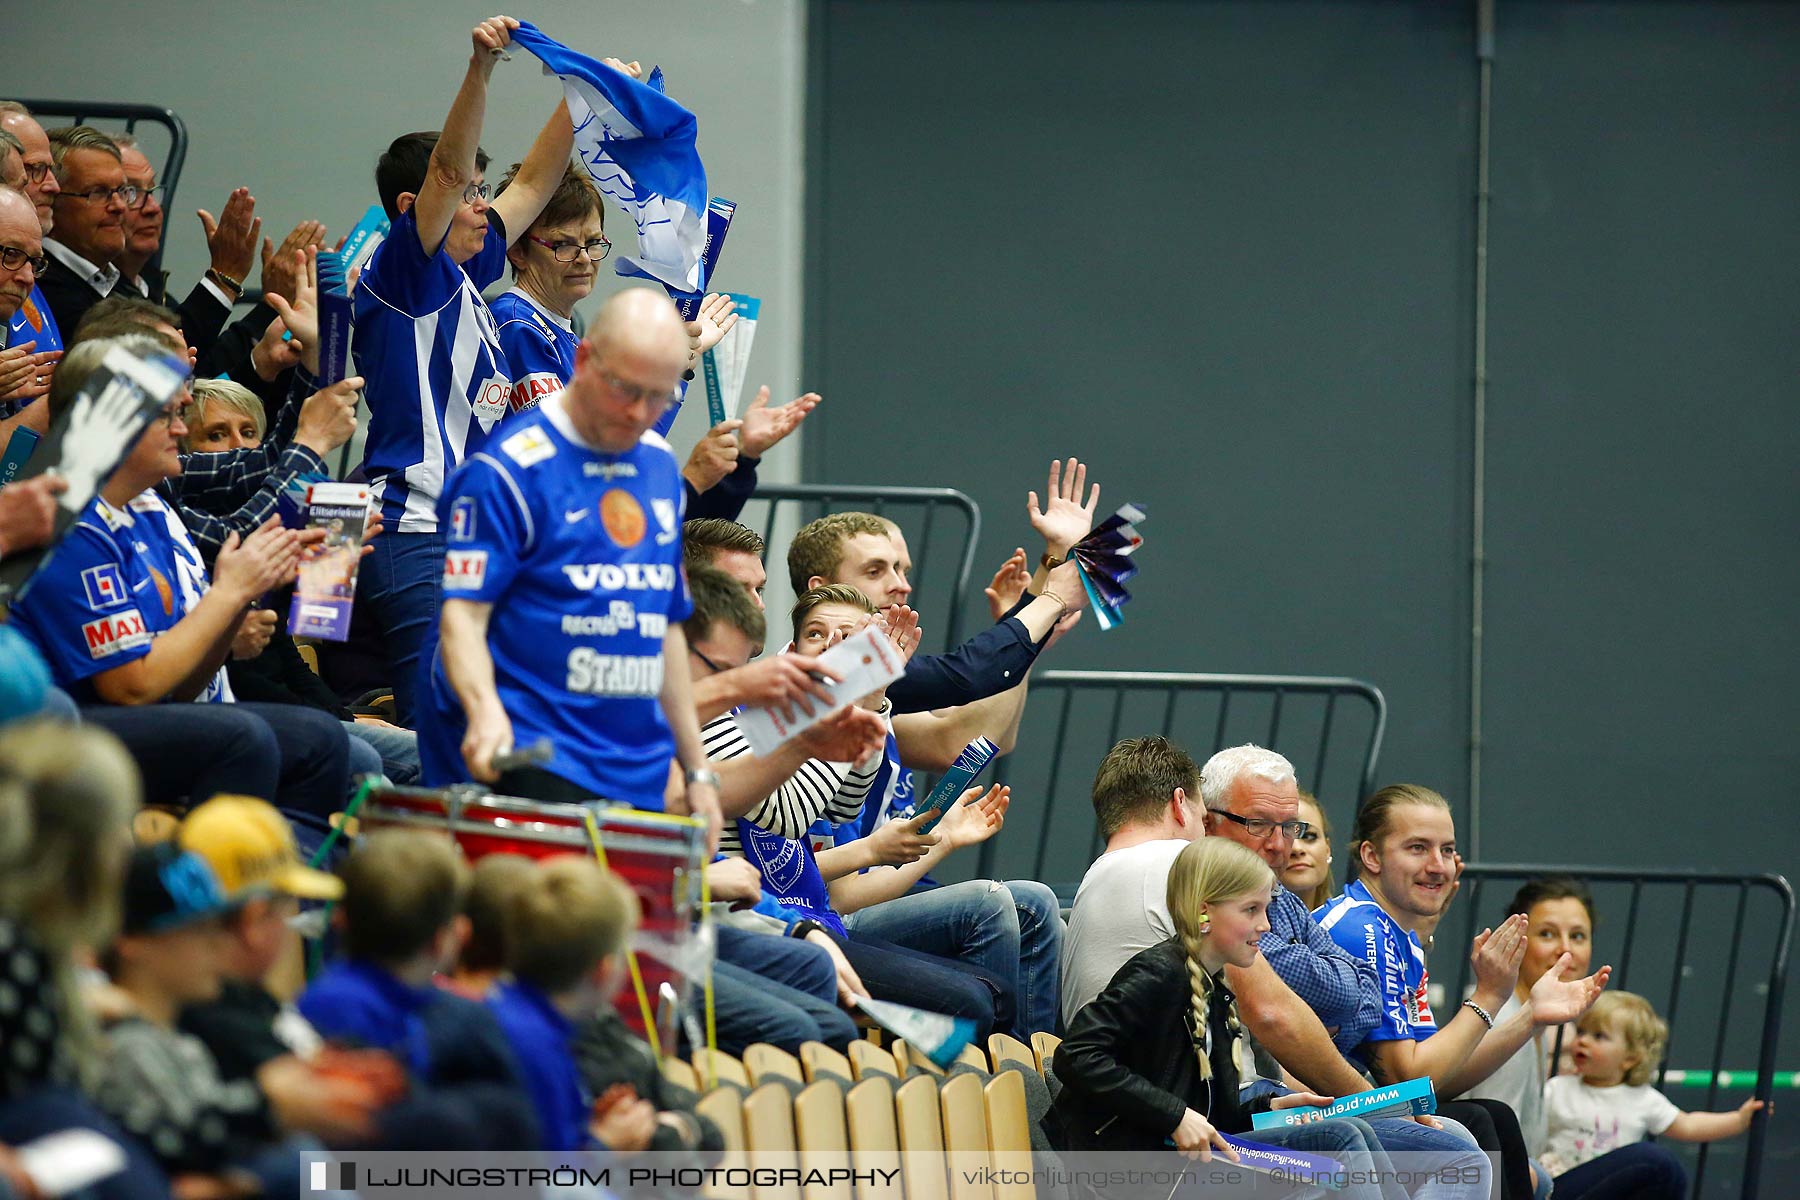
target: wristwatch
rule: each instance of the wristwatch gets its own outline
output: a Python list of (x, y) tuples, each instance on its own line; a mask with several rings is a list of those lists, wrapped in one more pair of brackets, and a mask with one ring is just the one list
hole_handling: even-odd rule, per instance
[(788, 938), (803, 939), (813, 931), (826, 931), (825, 926), (819, 922), (809, 919), (801, 919), (793, 924), (787, 932)]
[(1040, 558), (1040, 567), (1047, 571), (1056, 569), (1066, 561), (1065, 557), (1054, 555), (1046, 551)]
[(717, 771), (709, 767), (701, 767), (687, 770), (685, 776), (687, 784), (705, 784), (717, 790), (720, 785), (720, 777)]

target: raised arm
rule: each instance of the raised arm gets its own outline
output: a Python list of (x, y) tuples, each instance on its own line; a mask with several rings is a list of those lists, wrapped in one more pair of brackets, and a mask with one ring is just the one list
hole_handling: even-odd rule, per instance
[(1610, 978), (1610, 965), (1583, 979), (1564, 980), (1561, 975), (1573, 960), (1566, 952), (1533, 986), (1520, 1010), (1488, 1031), (1460, 1069), (1452, 1073), (1442, 1089), (1446, 1095), (1454, 1096), (1482, 1082), (1523, 1046), (1536, 1029), (1576, 1020), (1590, 1008)]
[(293, 578), (299, 555), (299, 536), (272, 521), (239, 544), (233, 534), (217, 556), (212, 585), (197, 605), (172, 627), (152, 641), (149, 653), (92, 677), (96, 692), (106, 703), (131, 706), (155, 703), (172, 694), (179, 700), (192, 700), (222, 665), (246, 608), (257, 595)]
[[(1371, 1042), (1371, 1069), (1378, 1082), (1393, 1083), (1428, 1074), (1435, 1089), (1449, 1094), (1450, 1087), (1488, 1030), (1484, 1021), (1465, 1003), (1450, 1021), (1423, 1041), (1407, 1037)], [(1523, 952), (1523, 918), (1514, 916), (1492, 931), (1484, 930), (1473, 940), (1471, 958), (1476, 984), (1470, 1000), (1489, 1014), (1497, 1011), (1511, 991)], [(1385, 998), (1390, 1005), (1395, 999), (1391, 994)]]
[(509, 245), (518, 240), (541, 213), (567, 170), (573, 143), (572, 124), (565, 101), (560, 103), (540, 131), (512, 183), (492, 203), (491, 208), (499, 214)]
[(447, 235), (451, 222), (468, 186), (473, 182), (479, 139), (485, 116), (488, 81), (501, 52), (510, 44), (511, 34), (520, 22), (508, 16), (497, 16), (483, 21), (471, 30), (472, 51), (462, 84), (446, 117), (425, 178), (411, 208), (422, 249), (427, 256), (435, 254)]

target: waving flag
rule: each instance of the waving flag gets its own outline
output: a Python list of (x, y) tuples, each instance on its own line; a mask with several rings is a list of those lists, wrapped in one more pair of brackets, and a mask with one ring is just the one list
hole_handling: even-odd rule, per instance
[(640, 82), (605, 64), (572, 51), (526, 22), (513, 33), (514, 43), (541, 59), (546, 72), (560, 77), (574, 128), (574, 151), (598, 189), (634, 220), (638, 235), (638, 255), (617, 257), (616, 274), (656, 280), (674, 292), (698, 293), (705, 285), (702, 256), (707, 230), (708, 193), (705, 172), (696, 148), (697, 123), (692, 113), (664, 94), (660, 69), (653, 71), (648, 82)]

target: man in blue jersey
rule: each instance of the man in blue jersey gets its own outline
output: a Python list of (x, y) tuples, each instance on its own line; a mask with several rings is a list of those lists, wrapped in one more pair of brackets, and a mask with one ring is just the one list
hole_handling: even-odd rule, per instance
[[(255, 795), (314, 819), (316, 829), (343, 803), (348, 791), (348, 747), (342, 727), (328, 714), (294, 705), (235, 704), (223, 667), (225, 658), (256, 639), (245, 618), (255, 598), (295, 578), (301, 537), (272, 521), (243, 539), (228, 536), (209, 572), (178, 514), (156, 491), (156, 485), (182, 470), (177, 441), (185, 432), (178, 409), (191, 399), (184, 387), (161, 418), (151, 421), (12, 609), (11, 622), (43, 655), (57, 683), (84, 705), (83, 720), (106, 728), (124, 740), (143, 772), (146, 796), (159, 803), (200, 802), (220, 791)], [(82, 343), (63, 361), (47, 403), (53, 418), (66, 410), (82, 421), (80, 389), (113, 349), (152, 359), (167, 355), (161, 341), (142, 335)]]
[(1437, 792), (1415, 785), (1395, 785), (1382, 789), (1363, 803), (1350, 846), (1358, 876), (1318, 912), (1318, 925), (1345, 951), (1368, 964), (1380, 983), (1381, 1018), (1357, 1051), (1379, 1083), (1429, 1075), (1441, 1096), (1456, 1096), (1481, 1081), (1522, 1046), (1536, 1028), (1575, 1020), (1594, 1002), (1610, 973), (1609, 966), (1582, 980), (1563, 980), (1559, 969), (1546, 972), (1518, 1014), (1496, 1024), (1495, 1015), (1512, 994), (1524, 948), (1525, 919), (1518, 915), (1474, 938), (1471, 957), (1476, 988), (1441, 1028), (1427, 1001), (1425, 951), (1416, 930), (1436, 921), (1449, 901), (1455, 851), (1454, 822), (1447, 803)]
[[(6, 328), (27, 309), (36, 293), (39, 268), (47, 263), (43, 250), (40, 222), (28, 197), (10, 186), (0, 185), (0, 328)], [(21, 421), (40, 435), (48, 430), (42, 406), (32, 403), (47, 392), (56, 361), (60, 358), (60, 344), (39, 354), (35, 335), (27, 335), (0, 352), (0, 451)], [(28, 420), (25, 413), (35, 408)]]
[[(679, 624), (691, 609), (681, 565), (681, 484), (674, 456), (652, 427), (671, 402), (687, 356), (686, 334), (672, 304), (659, 293), (636, 287), (609, 299), (578, 349), (570, 385), (507, 423), (499, 438), (451, 477), (438, 511), (447, 532), (440, 648), (425, 677), (419, 733), (425, 781), (433, 785), (471, 778), (495, 783), (503, 791), (557, 801), (604, 797), (659, 811), (670, 791), (678, 809), (706, 817), (716, 846), (720, 822), (717, 776), (707, 765), (689, 685), (685, 637)], [(494, 755), (544, 740), (551, 746), (547, 763), (496, 772)], [(669, 788), (672, 753), (686, 770), (686, 790)]]
[[(54, 225), (54, 200), (61, 190), (54, 168), (53, 155), (47, 135), (25, 106), (15, 101), (0, 101), (0, 129), (12, 135), (22, 146), (21, 161), (25, 177), (22, 190), (36, 210), (42, 237), (48, 237)], [(7, 322), (3, 344), (13, 348), (32, 341), (38, 354), (62, 350), (63, 342), (47, 301), (35, 282), (27, 299)]]
[(395, 139), (376, 166), (376, 182), (392, 227), (361, 275), (355, 294), (354, 357), (365, 384), (371, 416), (364, 469), (388, 531), (363, 569), (363, 594), (386, 647), (400, 725), (411, 725), (420, 650), (436, 625), (444, 543), (438, 527), (437, 502), (448, 474), (485, 445), (493, 429), (507, 413), (511, 384), (494, 319), (480, 293), (503, 275), (507, 248), (534, 220), (561, 180), (571, 153), (572, 133), (566, 106), (560, 101), (504, 195), (487, 204), (486, 155), (478, 146), (489, 76), (519, 22), (495, 16), (474, 28), (468, 69), (440, 133), (412, 133)]

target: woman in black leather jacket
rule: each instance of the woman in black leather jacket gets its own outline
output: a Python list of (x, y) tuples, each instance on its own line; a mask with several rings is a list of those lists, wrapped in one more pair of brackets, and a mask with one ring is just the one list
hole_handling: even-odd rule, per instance
[[(1235, 1161), (1237, 1156), (1221, 1134), (1249, 1135), (1253, 1111), (1330, 1104), (1330, 1098), (1303, 1092), (1240, 1103), (1238, 1055), (1242, 1031), (1233, 997), (1221, 977), (1224, 965), (1251, 966), (1258, 952), (1275, 877), (1267, 865), (1248, 850), (1224, 839), (1204, 838), (1185, 847), (1170, 871), (1167, 902), (1178, 936), (1139, 953), (1119, 970), (1105, 990), (1077, 1014), (1055, 1058), (1055, 1072), (1064, 1085), (1043, 1126), (1056, 1149), (1075, 1151), (1153, 1151), (1173, 1149), (1208, 1162), (1214, 1150)], [(1366, 1122), (1351, 1118), (1256, 1130), (1247, 1140), (1267, 1145), (1327, 1153), (1354, 1167), (1393, 1169)], [(1377, 1184), (1352, 1184), (1334, 1194), (1342, 1200), (1372, 1200), (1385, 1194)], [(1484, 1194), (1471, 1185), (1469, 1196)]]

